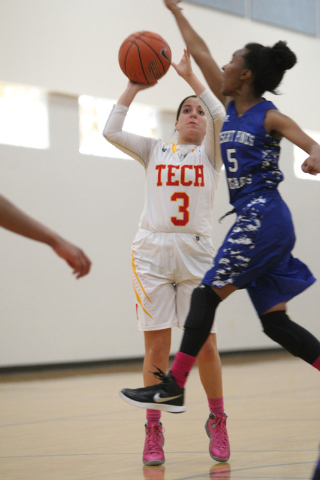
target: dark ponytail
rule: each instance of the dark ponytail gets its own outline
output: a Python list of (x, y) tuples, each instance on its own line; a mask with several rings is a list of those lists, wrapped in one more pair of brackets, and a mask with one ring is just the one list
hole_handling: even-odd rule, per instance
[(254, 78), (253, 88), (256, 95), (261, 96), (266, 90), (276, 94), (275, 88), (277, 88), (281, 81), (286, 70), (291, 69), (295, 64), (297, 60), (296, 55), (292, 52), (284, 41), (279, 41), (272, 47), (268, 47), (255, 43), (250, 43), (244, 46), (247, 51), (244, 55), (245, 67), (252, 71)]

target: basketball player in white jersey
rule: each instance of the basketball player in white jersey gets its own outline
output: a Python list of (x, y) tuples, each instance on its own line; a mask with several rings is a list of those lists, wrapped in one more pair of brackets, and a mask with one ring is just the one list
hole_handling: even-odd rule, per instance
[[(183, 100), (179, 108), (175, 128), (178, 134), (177, 144), (168, 144), (159, 139), (146, 138), (125, 132), (122, 128), (128, 109), (138, 92), (148, 87), (130, 82), (109, 116), (103, 134), (108, 141), (136, 160), (146, 169), (146, 195), (144, 208), (140, 220), (139, 229), (133, 242), (132, 253), (133, 282), (137, 303), (138, 326), (145, 334), (145, 354), (143, 372), (145, 386), (155, 385), (154, 364), (163, 371), (167, 371), (171, 340), (171, 328), (175, 326), (183, 327), (189, 308), (191, 293), (202, 279), (205, 272), (212, 266), (213, 248), (211, 239), (213, 202), (222, 166), (219, 143), (219, 134), (225, 113), (223, 106), (210, 91), (204, 87), (192, 71), (189, 55), (185, 49), (181, 62), (173, 65), (177, 72), (190, 86), (195, 94)], [(216, 340), (216, 330), (214, 329), (197, 357), (200, 377), (208, 399), (210, 417), (217, 428), (210, 430), (206, 428), (210, 441), (209, 454), (217, 461), (228, 461), (230, 452), (223, 401), (221, 367)], [(147, 409), (146, 437), (142, 461), (146, 465), (161, 465), (165, 460), (163, 449), (164, 438), (159, 410)]]

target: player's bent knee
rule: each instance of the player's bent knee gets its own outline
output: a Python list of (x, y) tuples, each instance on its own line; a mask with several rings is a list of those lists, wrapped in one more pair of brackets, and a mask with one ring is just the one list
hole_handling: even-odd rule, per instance
[(185, 330), (180, 349), (180, 351), (192, 356), (197, 356), (209, 335), (213, 324), (216, 308), (221, 301), (220, 297), (207, 285), (202, 284), (193, 291), (191, 299), (191, 304), (188, 316), (184, 326)]
[(151, 364), (158, 365), (163, 365), (163, 363), (167, 362), (169, 357), (170, 351), (170, 349), (166, 349), (156, 348), (151, 347), (146, 350), (146, 355)]
[(221, 300), (217, 294), (208, 286), (201, 283), (192, 293), (190, 309), (184, 326), (186, 330), (187, 329), (201, 329), (206, 326), (210, 326), (209, 331), (210, 331), (212, 326), (215, 312), (216, 309)]
[(312, 364), (316, 358), (320, 355), (320, 343), (316, 338), (305, 329), (291, 320), (288, 316), (285, 311), (274, 311), (259, 316), (261, 320), (264, 332), (273, 340), (282, 346), (293, 355), (299, 357)]
[(290, 320), (285, 311), (273, 311), (259, 316), (262, 324), (264, 333), (270, 338), (281, 345), (285, 342), (290, 332)]
[(198, 355), (198, 359), (205, 361), (215, 360), (219, 354), (215, 343), (212, 339), (210, 334), (208, 338), (202, 347)]

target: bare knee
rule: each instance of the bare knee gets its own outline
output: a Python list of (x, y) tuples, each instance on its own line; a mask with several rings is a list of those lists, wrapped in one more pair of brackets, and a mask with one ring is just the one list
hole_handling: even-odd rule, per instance
[(145, 348), (146, 356), (148, 357), (150, 362), (156, 365), (161, 365), (168, 360), (171, 344), (171, 329), (162, 330), (149, 332), (145, 332)]
[(161, 365), (166, 362), (168, 361), (169, 355), (169, 351), (167, 351), (167, 349), (164, 350), (163, 346), (160, 346), (157, 344), (153, 346), (151, 344), (146, 350), (146, 354), (150, 362), (155, 365)]
[(200, 351), (198, 355), (198, 361), (204, 361), (202, 362), (211, 361), (215, 361), (220, 358), (219, 357), (216, 340), (216, 334), (211, 333)]

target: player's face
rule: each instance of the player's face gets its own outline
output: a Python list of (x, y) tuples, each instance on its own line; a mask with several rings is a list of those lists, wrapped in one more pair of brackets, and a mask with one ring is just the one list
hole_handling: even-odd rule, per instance
[(221, 93), (226, 96), (235, 96), (239, 91), (243, 83), (243, 74), (249, 70), (245, 68), (244, 58), (243, 57), (246, 51), (245, 49), (241, 49), (234, 53), (230, 62), (222, 67), (223, 72), (222, 75), (222, 86)]
[(178, 144), (187, 144), (200, 145), (202, 142), (206, 132), (206, 118), (205, 113), (199, 102), (197, 98), (188, 98), (182, 106), (178, 120), (175, 124), (175, 128), (179, 133)]

